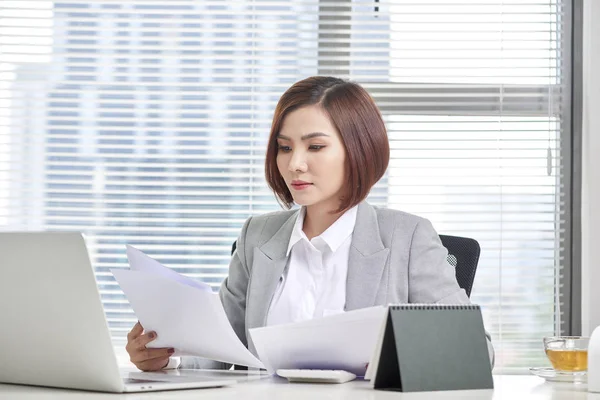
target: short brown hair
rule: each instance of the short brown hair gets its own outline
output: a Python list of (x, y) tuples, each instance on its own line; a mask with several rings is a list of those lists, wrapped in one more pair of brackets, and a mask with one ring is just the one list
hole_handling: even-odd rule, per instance
[(334, 212), (345, 212), (365, 199), (373, 186), (384, 174), (388, 166), (390, 153), (388, 137), (382, 116), (374, 101), (365, 89), (356, 83), (332, 77), (315, 76), (296, 82), (282, 95), (275, 110), (266, 152), (265, 171), (267, 183), (278, 199), (285, 207), (290, 208), (294, 203), (292, 195), (278, 169), (276, 160), (278, 151), (277, 138), (285, 117), (291, 112), (305, 106), (318, 105), (328, 116), (340, 135), (347, 155), (345, 165), (347, 175), (348, 191), (342, 196), (340, 208)]

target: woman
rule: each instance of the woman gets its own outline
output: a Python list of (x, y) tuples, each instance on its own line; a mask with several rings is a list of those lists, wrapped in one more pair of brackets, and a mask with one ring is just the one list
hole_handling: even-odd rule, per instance
[[(446, 260), (447, 253), (430, 221), (401, 211), (373, 207), (364, 201), (373, 185), (385, 174), (389, 160), (389, 144), (383, 119), (371, 96), (358, 84), (331, 77), (311, 77), (296, 83), (283, 94), (275, 110), (266, 156), (266, 179), (280, 202), (289, 209), (294, 203), (302, 206), (300, 210), (282, 211), (249, 218), (244, 225), (231, 261), (228, 278), (221, 285), (220, 298), (233, 328), (242, 342), (256, 354), (248, 334), (248, 329), (270, 325), (300, 321), (354, 309), (393, 303), (436, 303), (459, 304), (469, 303), (469, 299), (457, 283), (453, 267)], [(139, 323), (129, 332), (127, 349), (134, 364), (143, 371), (179, 366), (179, 360), (169, 359), (170, 349), (146, 349), (145, 345), (156, 337), (156, 333), (142, 334), (143, 329)], [(183, 367), (208, 367), (208, 363), (187, 357), (180, 362)], [(490, 345), (491, 360), (494, 352)]]

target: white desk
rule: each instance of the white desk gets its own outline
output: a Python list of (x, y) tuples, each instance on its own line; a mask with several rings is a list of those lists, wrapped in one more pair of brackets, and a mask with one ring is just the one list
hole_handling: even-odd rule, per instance
[(252, 400), (275, 399), (295, 400), (316, 399), (340, 400), (415, 399), (423, 400), (436, 399), (491, 399), (495, 400), (546, 399), (551, 400), (576, 399), (600, 400), (600, 394), (587, 393), (587, 386), (583, 384), (547, 383), (541, 378), (530, 376), (499, 375), (494, 377), (495, 390), (406, 393), (380, 391), (371, 389), (368, 382), (358, 381), (337, 385), (291, 384), (280, 378), (269, 378), (239, 383), (234, 386), (222, 388), (141, 393), (133, 394), (109, 394), (37, 387), (0, 384), (0, 399), (23, 400), (106, 400), (125, 399), (129, 400), (140, 399), (215, 399)]

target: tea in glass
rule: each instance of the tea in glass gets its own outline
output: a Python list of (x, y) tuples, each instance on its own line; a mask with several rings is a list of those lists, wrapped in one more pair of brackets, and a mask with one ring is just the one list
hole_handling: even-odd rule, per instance
[(588, 364), (588, 346), (589, 338), (577, 336), (560, 336), (556, 337), (544, 337), (544, 348), (547, 356), (552, 365), (555, 370), (576, 372), (579, 371), (586, 371)]
[(563, 350), (546, 350), (546, 353), (554, 369), (565, 371), (586, 371), (588, 363), (588, 350), (575, 350), (565, 349)]

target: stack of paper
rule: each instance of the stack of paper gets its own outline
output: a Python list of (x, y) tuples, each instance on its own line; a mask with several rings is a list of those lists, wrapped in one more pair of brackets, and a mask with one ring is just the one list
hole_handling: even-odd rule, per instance
[(229, 322), (218, 296), (212, 292), (209, 286), (179, 274), (165, 267), (133, 247), (128, 247), (127, 252), (131, 270), (111, 270), (127, 297), (140, 322), (146, 331), (157, 331), (157, 339), (149, 343), (148, 347), (156, 348), (163, 347), (173, 347), (176, 351), (174, 355), (193, 355), (218, 361), (260, 368), (264, 368), (263, 364), (246, 348), (236, 335)]
[(218, 296), (212, 292), (208, 285), (181, 275), (159, 263), (133, 247), (128, 246), (127, 253), (131, 270), (111, 270), (127, 297), (140, 322), (146, 331), (156, 331), (158, 337), (148, 347), (172, 347), (176, 349), (175, 355), (192, 355), (223, 362), (266, 369), (273, 374), (278, 369), (341, 369), (363, 376), (376, 344), (385, 314), (386, 308), (381, 306), (358, 310), (297, 323), (250, 329), (250, 335), (258, 354), (258, 358), (250, 352), (238, 338), (231, 326)]
[(290, 324), (251, 329), (250, 334), (258, 353), (259, 357), (269, 372), (274, 372), (279, 369), (339, 369), (354, 373), (358, 376), (364, 376), (377, 342), (383, 320), (386, 314), (387, 308), (382, 306), (377, 306), (336, 315)]

